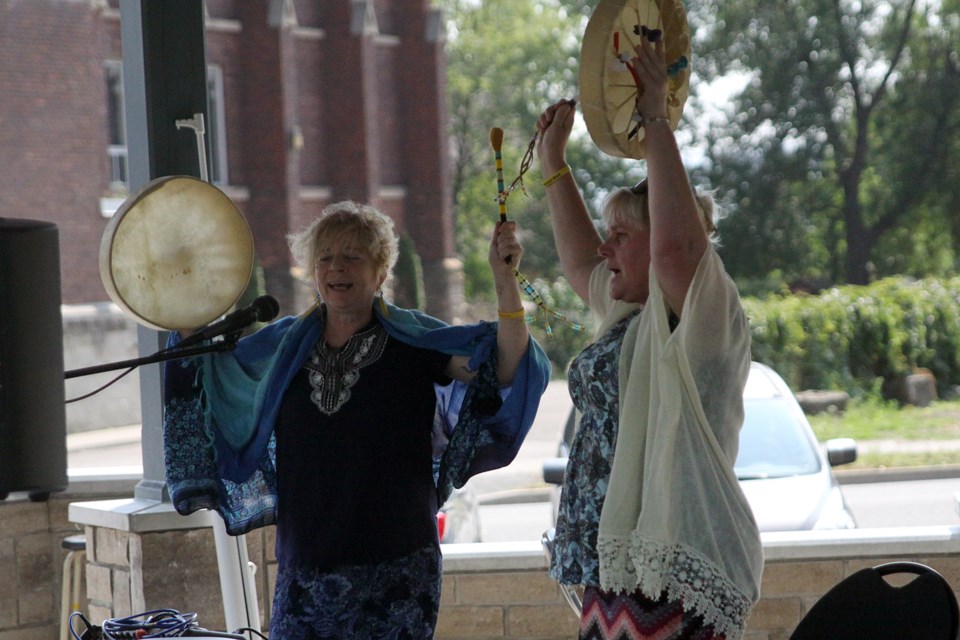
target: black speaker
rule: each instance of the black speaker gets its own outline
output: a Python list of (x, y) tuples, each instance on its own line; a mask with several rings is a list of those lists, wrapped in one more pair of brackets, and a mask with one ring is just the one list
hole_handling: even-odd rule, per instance
[(33, 501), (45, 500), (53, 492), (65, 490), (67, 484), (66, 431), (63, 342), (58, 231), (56, 225), (43, 221), (0, 218), (0, 499), (6, 499), (11, 492), (26, 492)]

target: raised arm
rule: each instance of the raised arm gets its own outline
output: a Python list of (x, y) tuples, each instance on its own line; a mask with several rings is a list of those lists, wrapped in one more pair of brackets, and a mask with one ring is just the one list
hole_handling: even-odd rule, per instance
[(597, 251), (602, 241), (591, 219), (573, 175), (566, 162), (565, 151), (575, 117), (575, 105), (573, 101), (562, 100), (544, 110), (536, 124), (540, 135), (538, 151), (542, 176), (546, 184), (545, 188), (557, 250), (563, 272), (574, 290), (584, 301), (589, 302), (589, 279), (594, 268), (602, 260)]
[(654, 44), (645, 36), (635, 48), (637, 56), (633, 62), (644, 89), (641, 93), (639, 107), (644, 117), (645, 154), (648, 172), (651, 245), (651, 263), (660, 287), (671, 310), (679, 316), (690, 284), (708, 243), (707, 236), (670, 122), (667, 118), (668, 75), (663, 42), (660, 38)]
[[(493, 274), (498, 303), (499, 319), (497, 334), (498, 366), (497, 373), (498, 381), (501, 386), (506, 386), (512, 383), (518, 366), (529, 346), (529, 336), (518, 282), (514, 273), (523, 254), (523, 249), (516, 236), (516, 223), (512, 221), (497, 222), (492, 236), (489, 251), (489, 260)], [(469, 381), (475, 373), (467, 370), (468, 357), (452, 357), (447, 373), (452, 377), (464, 381)]]

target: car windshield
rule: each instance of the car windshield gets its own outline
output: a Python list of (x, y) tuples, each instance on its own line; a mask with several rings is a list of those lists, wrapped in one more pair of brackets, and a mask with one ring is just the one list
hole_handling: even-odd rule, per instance
[(820, 469), (820, 460), (803, 423), (782, 398), (756, 398), (745, 401), (745, 418), (740, 437), (739, 452), (735, 466), (735, 471), (739, 479), (777, 478), (817, 473)]

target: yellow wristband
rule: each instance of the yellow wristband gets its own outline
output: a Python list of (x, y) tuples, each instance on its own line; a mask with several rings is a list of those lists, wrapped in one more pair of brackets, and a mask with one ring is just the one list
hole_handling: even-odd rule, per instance
[(521, 319), (525, 318), (526, 313), (524, 308), (519, 308), (521, 309), (515, 311), (509, 312), (498, 310), (498, 314), (499, 318), (504, 319)]
[(565, 164), (563, 167), (551, 176), (543, 181), (543, 186), (547, 187), (551, 185), (565, 175), (570, 172), (570, 166)]

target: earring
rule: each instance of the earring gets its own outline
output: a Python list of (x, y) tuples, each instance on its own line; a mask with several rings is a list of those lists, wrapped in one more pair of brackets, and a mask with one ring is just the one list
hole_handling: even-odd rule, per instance
[(385, 302), (384, 296), (382, 288), (378, 290), (378, 300), (380, 308), (381, 315), (388, 318), (390, 314)]

